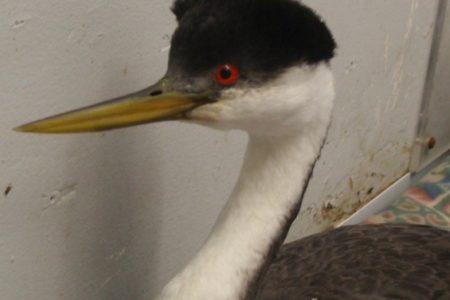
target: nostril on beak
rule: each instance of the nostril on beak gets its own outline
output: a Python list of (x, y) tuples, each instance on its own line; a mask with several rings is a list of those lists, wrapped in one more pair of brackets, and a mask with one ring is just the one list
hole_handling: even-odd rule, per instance
[(150, 96), (157, 96), (162, 94), (162, 91), (160, 90), (155, 90), (157, 91), (152, 91), (150, 94)]

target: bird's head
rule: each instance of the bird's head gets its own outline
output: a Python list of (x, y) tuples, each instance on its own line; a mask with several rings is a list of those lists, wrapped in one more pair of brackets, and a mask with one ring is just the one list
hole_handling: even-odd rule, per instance
[(293, 0), (176, 0), (172, 8), (179, 24), (173, 35), (167, 72), (160, 81), (142, 91), (85, 108), (44, 119), (18, 127), (18, 131), (49, 133), (63, 133), (100, 131), (158, 121), (171, 120), (188, 120), (215, 127), (245, 130), (254, 133), (285, 131), (307, 125), (315, 118), (320, 118), (320, 112), (324, 107), (328, 112), (333, 96), (333, 79), (326, 65), (333, 56), (336, 45), (328, 28), (312, 10)]

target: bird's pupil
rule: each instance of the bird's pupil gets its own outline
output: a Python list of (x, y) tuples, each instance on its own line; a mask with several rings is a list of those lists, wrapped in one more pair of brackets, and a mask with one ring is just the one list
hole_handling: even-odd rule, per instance
[(221, 77), (224, 79), (229, 79), (231, 76), (232, 75), (230, 70), (227, 68), (223, 68), (220, 73)]

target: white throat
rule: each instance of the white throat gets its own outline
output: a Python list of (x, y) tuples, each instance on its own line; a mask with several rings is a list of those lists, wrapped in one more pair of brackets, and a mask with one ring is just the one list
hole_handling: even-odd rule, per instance
[[(311, 170), (318, 156), (326, 134), (330, 119), (334, 96), (333, 77), (327, 65), (321, 65), (314, 69), (314, 73), (307, 81), (295, 87), (298, 93), (291, 93), (292, 97), (309, 97), (313, 99), (296, 99), (304, 108), (298, 115), (300, 127), (278, 135), (254, 133), (250, 133), (248, 148), (238, 183), (205, 244), (196, 256), (164, 289), (157, 299), (198, 300), (230, 300), (245, 299), (253, 293), (259, 279), (263, 274), (272, 256), (278, 249), (284, 239), (290, 225), (298, 212), (302, 195), (307, 184)], [(305, 110), (315, 114), (307, 117), (309, 122), (303, 122)], [(285, 74), (286, 78), (292, 78), (291, 74)]]

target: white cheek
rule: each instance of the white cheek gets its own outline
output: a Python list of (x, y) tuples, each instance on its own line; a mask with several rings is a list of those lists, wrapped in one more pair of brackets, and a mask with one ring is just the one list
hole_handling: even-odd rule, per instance
[(318, 119), (322, 113), (326, 117), (331, 111), (334, 94), (333, 77), (327, 65), (323, 64), (315, 67), (306, 66), (290, 68), (276, 79), (260, 87), (244, 89), (232, 88), (223, 92), (219, 102), (202, 106), (191, 112), (192, 120), (205, 121), (215, 127), (230, 129), (240, 129), (252, 132), (257, 132), (296, 130), (307, 125), (312, 120)]

